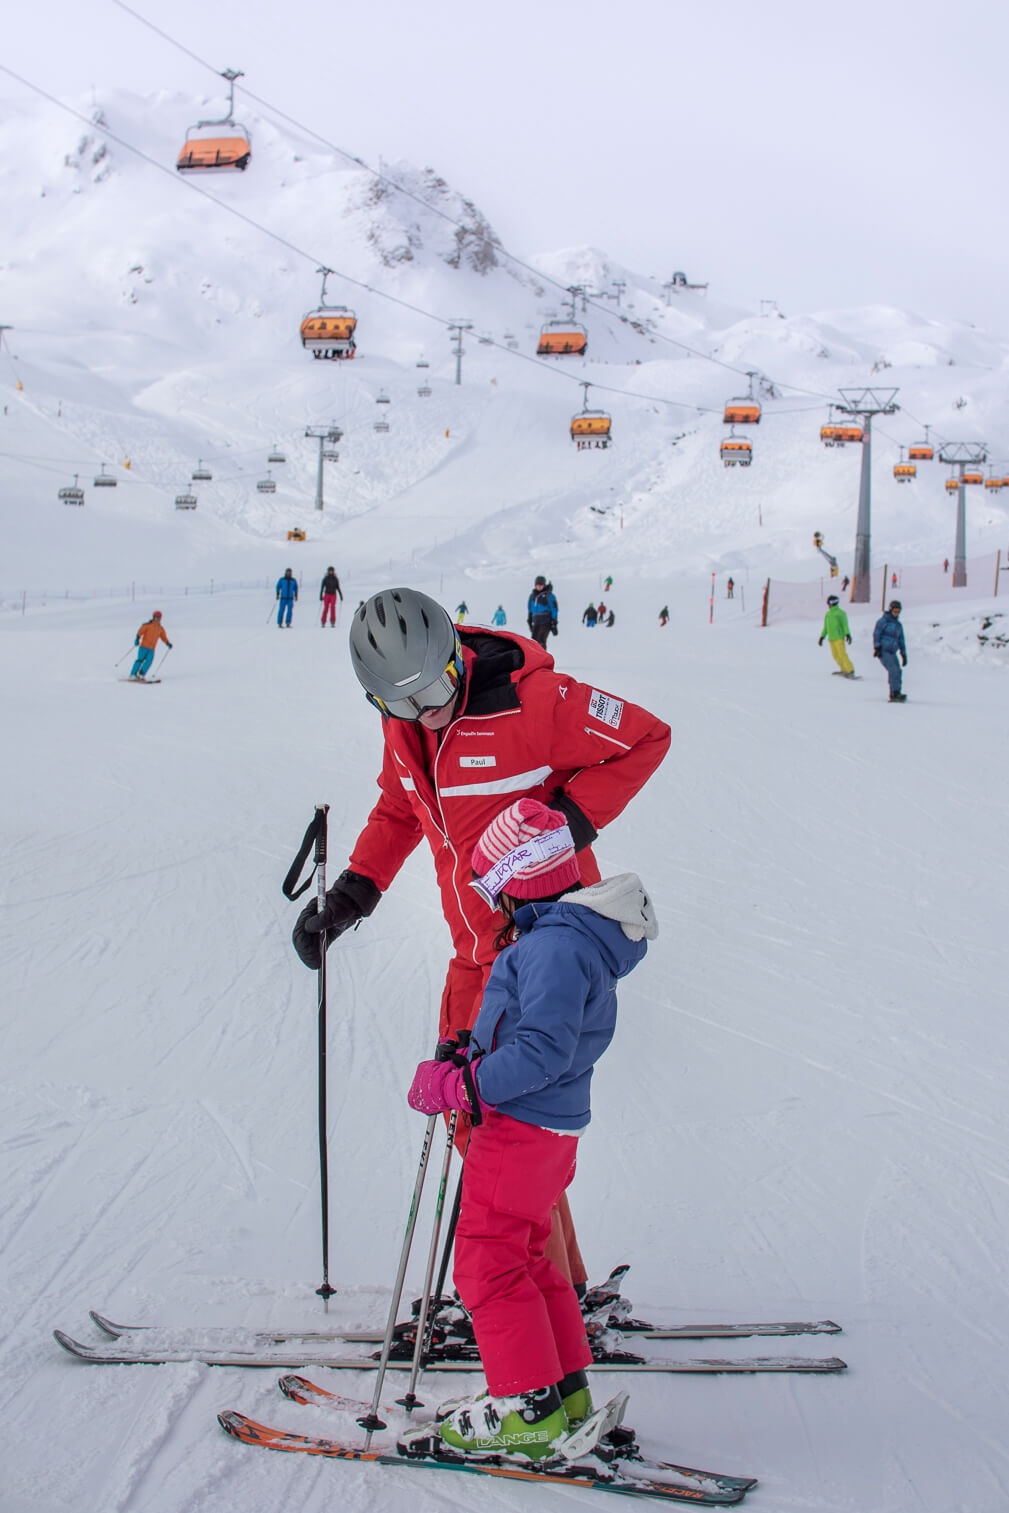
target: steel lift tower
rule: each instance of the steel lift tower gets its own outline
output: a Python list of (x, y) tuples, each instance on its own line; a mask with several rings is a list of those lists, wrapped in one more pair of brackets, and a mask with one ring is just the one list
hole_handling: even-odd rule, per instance
[(899, 389), (840, 389), (841, 403), (834, 407), (842, 412), (863, 419), (863, 446), (851, 597), (851, 603), (869, 603), (871, 598), (871, 421), (876, 414), (893, 415), (899, 408), (894, 399)]
[(957, 492), (957, 512), (952, 587), (967, 587), (965, 513), (965, 490), (964, 475), (966, 467), (972, 464), (976, 467), (982, 466), (987, 460), (987, 448), (985, 443), (946, 443), (940, 448), (939, 461), (959, 469), (959, 486)]
[(324, 508), (324, 495), (323, 486), (325, 453), (330, 450), (342, 439), (343, 431), (334, 423), (327, 426), (307, 426), (304, 433), (306, 438), (318, 440), (319, 448), (315, 508), (321, 512)]

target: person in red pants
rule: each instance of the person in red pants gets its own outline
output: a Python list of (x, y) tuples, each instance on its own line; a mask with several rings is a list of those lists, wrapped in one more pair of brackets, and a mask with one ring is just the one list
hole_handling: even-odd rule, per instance
[(335, 628), (336, 622), (336, 608), (337, 596), (342, 602), (343, 596), (338, 577), (333, 566), (329, 566), (321, 583), (320, 592), (320, 600), (323, 605), (321, 624), (325, 626), (328, 618), (331, 626)]
[[(463, 1172), (462, 1200), (456, 1234), (454, 1280), (461, 1300), (470, 1312), (487, 1384), (486, 1393), (441, 1405), (436, 1433), (445, 1444), (475, 1455), (518, 1454), (537, 1461), (557, 1453), (558, 1440), (593, 1410), (585, 1370), (592, 1359), (578, 1298), (571, 1283), (546, 1255), (553, 1207), (574, 1176), (578, 1139), (589, 1124), (591, 1070), (615, 1034), (617, 1007), (615, 984), (638, 964), (658, 932), (654, 910), (637, 876), (629, 873), (583, 887), (571, 832), (563, 814), (527, 797), (508, 807), (483, 833), (472, 856), (478, 896), (505, 915), (496, 959), (472, 1033), (468, 1065), (436, 1060), (420, 1062), (408, 1097), (411, 1107), (426, 1114), (477, 1109)], [(406, 1434), (400, 1444), (407, 1453), (422, 1453), (433, 1431), (428, 1425)]]
[[(472, 1028), (496, 954), (495, 941), (504, 920), (472, 894), (470, 861), (474, 845), (504, 803), (526, 795), (562, 812), (574, 837), (580, 880), (588, 886), (601, 877), (591, 847), (598, 831), (618, 816), (662, 761), (670, 745), (670, 727), (647, 710), (556, 670), (552, 656), (534, 641), (506, 630), (454, 625), (448, 612), (428, 595), (405, 587), (378, 592), (355, 611), (350, 631), (351, 662), (368, 699), (383, 718), (384, 752), (377, 802), (354, 845), (346, 869), (328, 890), (322, 912), (314, 901), (301, 912), (292, 936), (301, 962), (316, 971), (320, 961), (319, 936), (325, 929), (327, 945), (373, 912), (409, 855), (425, 839), (431, 847), (444, 915), (455, 947), (441, 1001), (439, 1035), (444, 1038)], [(565, 1196), (561, 1195), (551, 1253), (576, 1284), (587, 1280)]]

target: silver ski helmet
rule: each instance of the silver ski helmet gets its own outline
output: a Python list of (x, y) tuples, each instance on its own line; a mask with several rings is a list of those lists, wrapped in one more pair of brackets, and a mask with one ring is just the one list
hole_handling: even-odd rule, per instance
[(374, 595), (357, 610), (352, 621), (349, 639), (352, 667), (370, 702), (390, 717), (415, 721), (426, 711), (443, 708), (460, 688), (464, 667), (460, 641), (448, 612), (426, 594), (405, 587), (385, 590)]

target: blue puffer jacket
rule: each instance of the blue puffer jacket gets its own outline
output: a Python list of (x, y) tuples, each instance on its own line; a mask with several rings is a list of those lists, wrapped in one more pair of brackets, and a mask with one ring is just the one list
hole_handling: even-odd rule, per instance
[(657, 934), (654, 910), (637, 876), (631, 873), (607, 879), (555, 903), (530, 903), (517, 909), (515, 920), (521, 936), (494, 963), (473, 1031), (471, 1057), (483, 1056), (475, 1075), (481, 1096), (501, 1112), (519, 1121), (558, 1130), (580, 1130), (590, 1122), (590, 1086), (593, 1066), (613, 1039), (617, 1014), (616, 982), (636, 966)]
[(298, 584), (294, 578), (284, 575), (278, 581), (276, 587), (276, 596), (284, 602), (298, 598)]
[(873, 635), (874, 650), (907, 656), (903, 627), (899, 619), (895, 619), (891, 613), (887, 612), (876, 622)]
[(527, 613), (529, 617), (534, 618), (541, 616), (548, 616), (552, 621), (556, 621), (558, 617), (558, 603), (550, 585), (546, 588), (541, 590), (534, 589), (528, 598)]

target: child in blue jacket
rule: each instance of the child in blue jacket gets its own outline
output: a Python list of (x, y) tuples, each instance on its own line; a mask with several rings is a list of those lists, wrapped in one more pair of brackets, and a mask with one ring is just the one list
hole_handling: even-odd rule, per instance
[[(616, 983), (637, 965), (657, 931), (654, 910), (636, 874), (623, 874), (583, 888), (571, 833), (563, 814), (525, 797), (510, 806), (485, 830), (473, 853), (476, 891), (504, 915), (499, 949), (472, 1033), (469, 1063), (463, 1068), (441, 1060), (420, 1062), (409, 1095), (410, 1106), (426, 1114), (479, 1107), (465, 1159), (462, 1201), (456, 1233), (455, 1285), (471, 1317), (487, 1382), (485, 1394), (442, 1406), (437, 1430), (445, 1444), (477, 1455), (513, 1454), (536, 1460), (551, 1456), (558, 1439), (592, 1410), (585, 1368), (592, 1361), (580, 1305), (571, 1282), (545, 1255), (553, 1207), (574, 1176), (578, 1138), (589, 1124), (592, 1068), (611, 1041), (616, 1025)], [(419, 1446), (431, 1428), (420, 1427), (402, 1438)]]
[(902, 668), (907, 666), (907, 655), (903, 627), (898, 619), (902, 608), (900, 601), (894, 600), (890, 604), (887, 612), (876, 623), (873, 636), (874, 656), (881, 661), (888, 674), (890, 702), (906, 702), (906, 696), (902, 691)]

